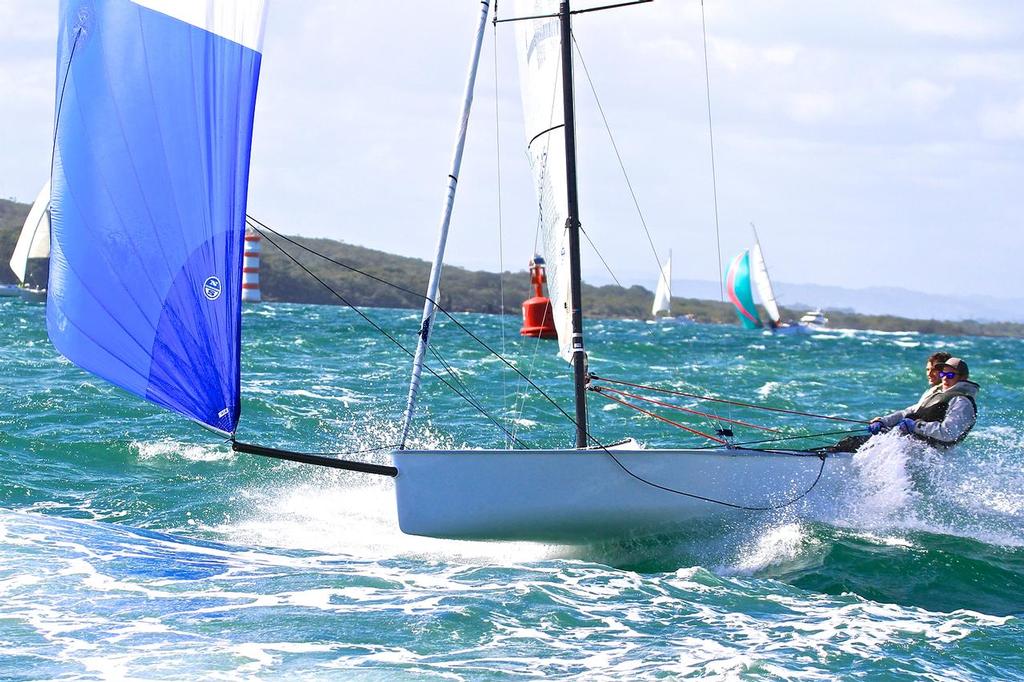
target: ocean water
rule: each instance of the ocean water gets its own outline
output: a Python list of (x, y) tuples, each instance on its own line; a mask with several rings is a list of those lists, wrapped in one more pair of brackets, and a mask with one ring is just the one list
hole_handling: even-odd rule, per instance
[[(881, 438), (857, 456), (847, 493), (827, 515), (807, 520), (776, 511), (720, 535), (649, 538), (580, 547), (444, 541), (405, 536), (398, 530), (390, 480), (234, 454), (221, 439), (81, 371), (59, 356), (46, 339), (43, 306), (0, 299), (0, 679), (421, 679), (425, 680), (588, 679), (1024, 679), (1024, 340), (851, 332), (775, 338), (730, 327), (618, 321), (587, 321), (592, 370), (601, 375), (804, 411), (863, 418), (912, 403), (924, 388), (921, 369), (928, 354), (941, 347), (967, 359), (981, 388), (979, 426), (961, 447), (943, 454), (894, 436)], [(259, 304), (244, 309), (241, 441), (315, 452), (368, 451), (396, 442), (410, 359), (346, 308)], [(433, 339), (444, 359), (481, 404), (530, 445), (571, 445), (572, 427), (453, 324), (441, 321)], [(457, 319), (528, 374), (567, 410), (572, 400), (568, 367), (554, 356), (552, 343), (518, 338), (518, 320), (496, 316), (462, 315)], [(413, 439), (419, 446), (504, 446), (503, 432), (431, 378)], [(700, 439), (592, 396), (593, 431), (606, 442), (630, 435), (650, 446), (701, 445)], [(848, 429), (846, 425), (732, 408), (722, 414), (805, 436)], [(367, 314), (407, 344), (415, 339), (418, 313), (368, 309)], [(758, 440), (764, 434), (736, 428), (739, 439)], [(835, 435), (794, 442), (811, 446), (837, 439)], [(386, 463), (386, 452), (367, 452), (360, 457)]]

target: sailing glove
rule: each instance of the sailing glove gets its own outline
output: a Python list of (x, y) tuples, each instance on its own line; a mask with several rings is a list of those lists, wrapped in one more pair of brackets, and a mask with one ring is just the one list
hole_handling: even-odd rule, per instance
[(877, 420), (869, 423), (867, 427), (868, 430), (871, 435), (876, 435), (883, 431), (883, 424), (881, 420)]
[(911, 434), (915, 432), (916, 426), (916, 421), (911, 418), (905, 418), (900, 421), (898, 425), (901, 433), (906, 434)]

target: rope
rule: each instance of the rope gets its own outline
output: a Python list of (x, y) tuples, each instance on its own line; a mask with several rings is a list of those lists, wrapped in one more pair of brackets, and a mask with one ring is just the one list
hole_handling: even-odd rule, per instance
[(725, 299), (722, 267), (721, 244), (719, 222), (719, 213), (717, 197), (717, 177), (715, 163), (711, 101), (706, 30), (703, 0), (701, 0), (701, 10), (703, 45), (706, 85), (706, 96), (708, 115), (710, 155), (712, 176), (717, 256), (720, 290), (720, 298), (723, 303)]
[(68, 64), (62, 79), (60, 93), (56, 109), (54, 125), (54, 130), (51, 149), (50, 178), (52, 183), (53, 172), (55, 161), (57, 137), (67, 81), (70, 71), (71, 66), (83, 28), (80, 25), (76, 30), (68, 59)]
[[(814, 438), (822, 438), (828, 436), (859, 434), (864, 433), (861, 429), (855, 429), (857, 430), (825, 432), (796, 436), (785, 436), (777, 438), (758, 440), (732, 444), (732, 447), (741, 447), (794, 440)], [(692, 449), (710, 449), (715, 446), (697, 446)], [(777, 452), (773, 450), (762, 450), (768, 452)]]
[[(570, 415), (541, 388), (513, 364), (497, 352), (455, 318), (449, 311), (434, 301), (435, 307), (454, 324), (469, 337), (511, 369), (546, 400), (570, 422), (575, 425), (575, 419)], [(422, 300), (428, 299), (425, 295), (410, 290), (331, 258), (279, 233), (248, 215), (249, 220), (286, 241), (316, 256), (350, 271), (414, 296)], [(270, 242), (321, 284), (376, 328), (380, 328), (339, 294), (268, 237)], [(402, 347), (400, 343), (381, 329), (382, 333), (406, 353), (412, 357), (412, 352)], [(263, 231), (252, 225), (256, 231), (265, 236)], [(427, 368), (433, 376), (440, 378), (434, 371)], [(494, 420), (489, 414), (488, 419)]]
[(678, 490), (652, 482), (636, 474), (623, 465), (611, 452), (606, 449), (604, 450), (620, 468), (628, 475), (646, 485), (671, 493), (735, 509), (747, 511), (775, 511), (792, 505), (805, 497), (815, 488), (822, 476), (826, 457), (825, 453), (815, 453), (811, 455), (799, 455), (802, 456), (818, 456), (821, 462), (818, 473), (809, 487), (797, 496), (785, 502), (779, 504), (763, 506), (749, 506), (732, 503), (696, 494)]
[[(414, 357), (413, 352), (406, 348), (402, 344), (367, 315), (356, 307), (283, 248), (270, 237), (262, 232), (252, 223), (263, 224), (248, 216), (251, 226), (307, 274), (314, 279), (367, 322), (374, 329), (410, 357)], [(512, 434), (497, 420), (471, 399), (461, 392), (430, 367), (425, 366), (426, 370), (456, 394), (471, 405), (499, 428), (505, 435), (510, 437), (526, 449), (530, 449), (528, 445), (524, 443)], [(288, 242), (296, 243), (291, 240), (284, 237)], [(375, 280), (384, 281), (371, 276)], [(280, 237), (275, 231), (269, 230)]]
[(768, 432), (782, 433), (777, 429), (761, 426), (738, 420), (722, 417), (718, 415), (698, 411), (646, 397), (628, 393), (615, 389), (604, 387), (592, 387), (592, 391), (602, 394), (606, 392), (615, 393), (627, 397), (658, 405), (666, 408), (730, 423)]
[[(574, 34), (572, 40), (587, 79), (608, 136), (636, 210), (640, 221), (655, 259), (660, 273), (661, 261), (631, 182), (609, 124), (592, 79)], [(606, 268), (619, 286), (621, 286), (609, 267), (605, 262)], [(597, 251), (591, 241), (591, 246)]]
[(625, 401), (608, 394), (599, 389), (594, 389), (598, 394), (608, 399), (626, 406), (671, 425), (723, 445), (728, 445), (728, 441), (692, 428), (677, 422), (673, 421)]
[(825, 415), (753, 404), (731, 400), (654, 387), (601, 377), (591, 374), (590, 379), (594, 381), (603, 381), (609, 383), (628, 386), (641, 389), (678, 396), (704, 400), (771, 412), (790, 414), (800, 416), (867, 425), (868, 421), (835, 416)]

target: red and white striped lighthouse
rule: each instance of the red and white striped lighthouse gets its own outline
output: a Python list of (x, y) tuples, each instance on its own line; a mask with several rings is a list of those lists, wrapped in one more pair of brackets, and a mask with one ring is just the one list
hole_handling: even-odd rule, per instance
[(244, 242), (244, 252), (242, 286), (242, 302), (261, 302), (261, 297), (259, 278), (259, 267), (261, 248), (261, 236), (250, 227), (246, 227)]

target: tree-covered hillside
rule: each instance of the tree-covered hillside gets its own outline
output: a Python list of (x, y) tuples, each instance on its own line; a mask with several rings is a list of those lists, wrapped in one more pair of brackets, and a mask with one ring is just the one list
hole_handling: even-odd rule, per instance
[[(348, 304), (369, 307), (420, 308), (430, 268), (428, 261), (400, 256), (332, 240), (297, 237), (282, 238), (271, 234), (264, 239), (261, 266), (261, 289), (264, 300), (327, 304)], [(521, 302), (530, 296), (529, 277), (525, 271), (504, 273), (503, 278), (495, 273), (472, 271), (450, 265), (445, 267), (439, 303), (446, 309), (455, 312), (500, 313), (503, 287), (506, 313), (519, 316)], [(916, 331), (941, 334), (1024, 337), (1024, 325), (1012, 323), (981, 323), (970, 321), (915, 320), (891, 316), (874, 316), (828, 310), (831, 326), (839, 328), (870, 329), (882, 331)], [(647, 318), (654, 294), (640, 285), (626, 288), (612, 285), (597, 287), (583, 284), (583, 298), (587, 316), (593, 318)], [(30, 206), (0, 199), (0, 283), (12, 283), (16, 279), (7, 264)], [(721, 302), (674, 297), (672, 310), (678, 314), (688, 314), (700, 322), (736, 324), (736, 317), (731, 305)], [(331, 261), (357, 269), (396, 286), (389, 286)], [(783, 309), (784, 318), (796, 319), (803, 311)]]

